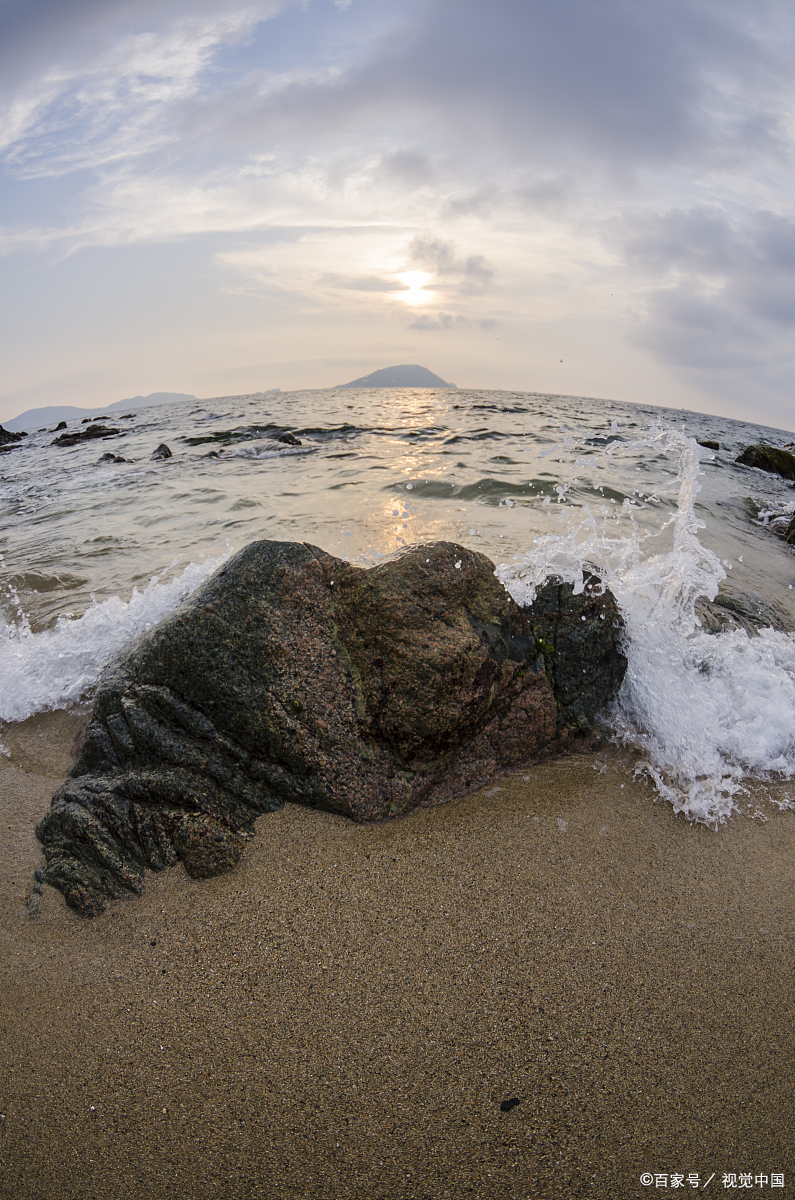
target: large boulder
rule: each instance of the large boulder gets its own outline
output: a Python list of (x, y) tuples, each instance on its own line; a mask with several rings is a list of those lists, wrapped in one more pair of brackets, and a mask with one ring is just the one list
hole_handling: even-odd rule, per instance
[(47, 860), (36, 880), (60, 888), (70, 906), (89, 916), (102, 911), (108, 898), (142, 890), (145, 868), (160, 869), (180, 860), (194, 878), (217, 874), (235, 865), (258, 816), (292, 800), (367, 822), (397, 816), (419, 805), (438, 804), (569, 745), (616, 692), (627, 665), (620, 648), (622, 625), (615, 601), (594, 576), (578, 596), (569, 584), (549, 580), (532, 607), (520, 609), (496, 579), (492, 562), (480, 554), (446, 542), (413, 548), (389, 563), (368, 570), (343, 562), (308, 544), (261, 541), (240, 551), (182, 606), (139, 639), (102, 677), (80, 755), (37, 830)]
[(790, 451), (759, 444), (747, 446), (735, 461), (739, 464), (760, 469), (767, 472), (777, 474), (788, 480), (795, 480), (795, 456)]

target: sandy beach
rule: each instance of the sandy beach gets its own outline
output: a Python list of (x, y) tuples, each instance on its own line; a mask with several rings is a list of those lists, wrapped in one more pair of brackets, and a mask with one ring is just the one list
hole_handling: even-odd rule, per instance
[[(0, 1193), (5, 1200), (203, 1200), (212, 1196), (272, 1200), (570, 1197), (685, 1195), (689, 1173), (725, 1195), (722, 1174), (744, 1172), (769, 1179), (744, 1194), (795, 1195), (793, 937), (795, 906), (795, 814), (768, 807), (758, 816), (740, 815), (716, 832), (688, 824), (628, 773), (629, 757), (612, 749), (556, 760), (506, 778), (487, 790), (386, 825), (358, 827), (341, 818), (293, 806), (260, 819), (239, 869), (221, 878), (195, 883), (180, 868), (148, 877), (145, 897), (116, 903), (97, 921), (81, 920), (47, 887), (39, 917), (26, 916), (25, 898), (40, 855), (33, 828), (67, 769), (82, 715), (55, 712), (5, 731), (11, 757), (0, 759), (2, 961)], [(641, 1183), (642, 1173), (666, 1177), (667, 1186)], [(772, 1173), (784, 1173), (785, 1188), (771, 1188)]]

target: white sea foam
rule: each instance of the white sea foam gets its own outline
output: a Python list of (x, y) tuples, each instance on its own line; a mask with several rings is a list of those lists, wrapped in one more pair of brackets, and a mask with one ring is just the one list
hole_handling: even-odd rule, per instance
[(78, 619), (59, 618), (53, 628), (33, 634), (23, 613), (17, 622), (0, 629), (0, 720), (10, 722), (23, 720), (37, 712), (62, 708), (70, 702), (87, 697), (95, 686), (104, 667), (132, 639), (152, 626), (179, 605), (229, 557), (230, 550), (227, 554), (188, 565), (178, 577), (163, 583), (155, 575), (142, 592), (135, 588), (127, 602), (116, 596), (94, 604)]
[(660, 794), (691, 819), (710, 824), (720, 823), (734, 808), (750, 777), (795, 776), (795, 637), (769, 629), (752, 639), (742, 630), (709, 635), (702, 630), (693, 608), (699, 595), (713, 600), (725, 573), (717, 556), (701, 544), (696, 533), (703, 525), (693, 511), (698, 490), (700, 451), (695, 442), (670, 428), (604, 453), (666, 453), (676, 465), (677, 509), (668, 525), (670, 544), (665, 550), (643, 554), (654, 535), (641, 533), (625, 501), (632, 533), (611, 537), (609, 524), (591, 512), (560, 536), (545, 536), (513, 566), (502, 566), (497, 573), (517, 602), (529, 604), (542, 580), (553, 573), (582, 589), (584, 564), (594, 564), (619, 603), (626, 623), (625, 652), (629, 661), (626, 678), (609, 718), (620, 741), (644, 751), (645, 760), (640, 767), (654, 782)]
[[(605, 480), (654, 479), (653, 498), (642, 502), (639, 492), (621, 502), (573, 507), (567, 528), (541, 537), (514, 565), (499, 567), (498, 576), (519, 603), (531, 601), (540, 582), (553, 573), (582, 588), (584, 568), (593, 563), (616, 597), (626, 621), (627, 676), (609, 717), (618, 740), (641, 750), (644, 770), (663, 796), (692, 819), (715, 824), (732, 811), (750, 780), (775, 773), (786, 778), (795, 777), (795, 637), (767, 629), (754, 639), (739, 631), (707, 635), (697, 621), (694, 605), (698, 596), (714, 597), (726, 572), (718, 557), (701, 543), (695, 506), (703, 450), (678, 431), (667, 427), (635, 440), (617, 437), (602, 449)], [(220, 558), (190, 565), (172, 582), (152, 579), (144, 591), (96, 603), (77, 620), (60, 619), (52, 629), (34, 635), (23, 617), (0, 632), (0, 720), (13, 721), (90, 696), (106, 663), (136, 636), (176, 607), (224, 561)], [(576, 483), (573, 477), (557, 484), (555, 506), (564, 514)], [(579, 470), (574, 435), (568, 435), (566, 449), (572, 472)], [(645, 460), (655, 466), (647, 475), (637, 474), (637, 464)], [(790, 501), (781, 501), (775, 515), (783, 516)], [(656, 507), (652, 521), (646, 504)]]
[(302, 447), (284, 446), (276, 446), (270, 441), (262, 445), (244, 445), (225, 452), (221, 457), (238, 457), (267, 459), (306, 455), (314, 453), (317, 448), (313, 446)]

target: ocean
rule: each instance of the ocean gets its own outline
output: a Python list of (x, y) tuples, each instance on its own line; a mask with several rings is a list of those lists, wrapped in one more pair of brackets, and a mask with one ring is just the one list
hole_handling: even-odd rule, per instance
[[(255, 539), (300, 540), (367, 567), (397, 555), (408, 545), (446, 539), (486, 553), (513, 598), (525, 604), (549, 573), (579, 584), (584, 567), (597, 568), (615, 594), (626, 620), (627, 676), (619, 697), (601, 721), (627, 770), (648, 779), (651, 799), (663, 799), (692, 820), (716, 826), (741, 808), (764, 816), (764, 803), (795, 808), (795, 681), (795, 551), (780, 535), (795, 507), (795, 492), (788, 481), (734, 462), (743, 447), (758, 441), (785, 447), (795, 435), (743, 422), (677, 410), (594, 399), (501, 391), (411, 389), (339, 390), (223, 397), (133, 410), (105, 422), (121, 434), (68, 447), (54, 444), (54, 430), (30, 430), (24, 445), (0, 454), (0, 747), (16, 724), (47, 711), (68, 710), (89, 701), (104, 665), (133, 639), (178, 605), (231, 554)], [(741, 626), (710, 634), (699, 624), (700, 600), (719, 595), (745, 610), (768, 615), (759, 632)], [(151, 459), (160, 443), (168, 444), (172, 458)], [(719, 442), (718, 452), (699, 446), (698, 440)], [(66, 432), (86, 427), (76, 418)], [(109, 453), (126, 461), (99, 461)]]

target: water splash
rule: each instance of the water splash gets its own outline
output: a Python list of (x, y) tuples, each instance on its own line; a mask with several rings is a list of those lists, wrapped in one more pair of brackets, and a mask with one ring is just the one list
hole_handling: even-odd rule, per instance
[[(619, 741), (643, 751), (644, 761), (635, 769), (652, 779), (660, 795), (691, 819), (716, 826), (732, 812), (750, 780), (795, 776), (795, 638), (768, 628), (752, 639), (744, 630), (705, 634), (695, 614), (695, 602), (701, 595), (713, 600), (726, 573), (717, 556), (699, 542), (698, 531), (705, 526), (695, 515), (702, 453), (696, 442), (676, 430), (662, 427), (643, 439), (607, 445), (603, 454), (664, 454), (672, 461), (671, 487), (676, 493), (676, 509), (661, 529), (645, 533), (636, 522), (633, 502), (623, 502), (630, 533), (612, 533), (615, 522), (586, 508), (585, 518), (558, 536), (543, 536), (515, 565), (499, 567), (497, 574), (519, 604), (531, 602), (542, 579), (554, 573), (582, 590), (584, 568), (596, 569), (618, 600), (626, 623), (627, 674), (619, 695), (607, 717)], [(661, 535), (670, 538), (670, 544), (660, 549)]]
[(128, 602), (116, 596), (93, 604), (77, 619), (60, 617), (53, 628), (34, 634), (24, 613), (18, 606), (18, 621), (0, 628), (0, 720), (7, 722), (21, 721), (37, 712), (61, 708), (90, 694), (107, 663), (134, 638), (151, 627), (179, 605), (225, 561), (232, 552), (230, 548), (226, 554), (189, 565), (173, 580), (162, 582), (154, 575), (143, 591), (134, 589)]

